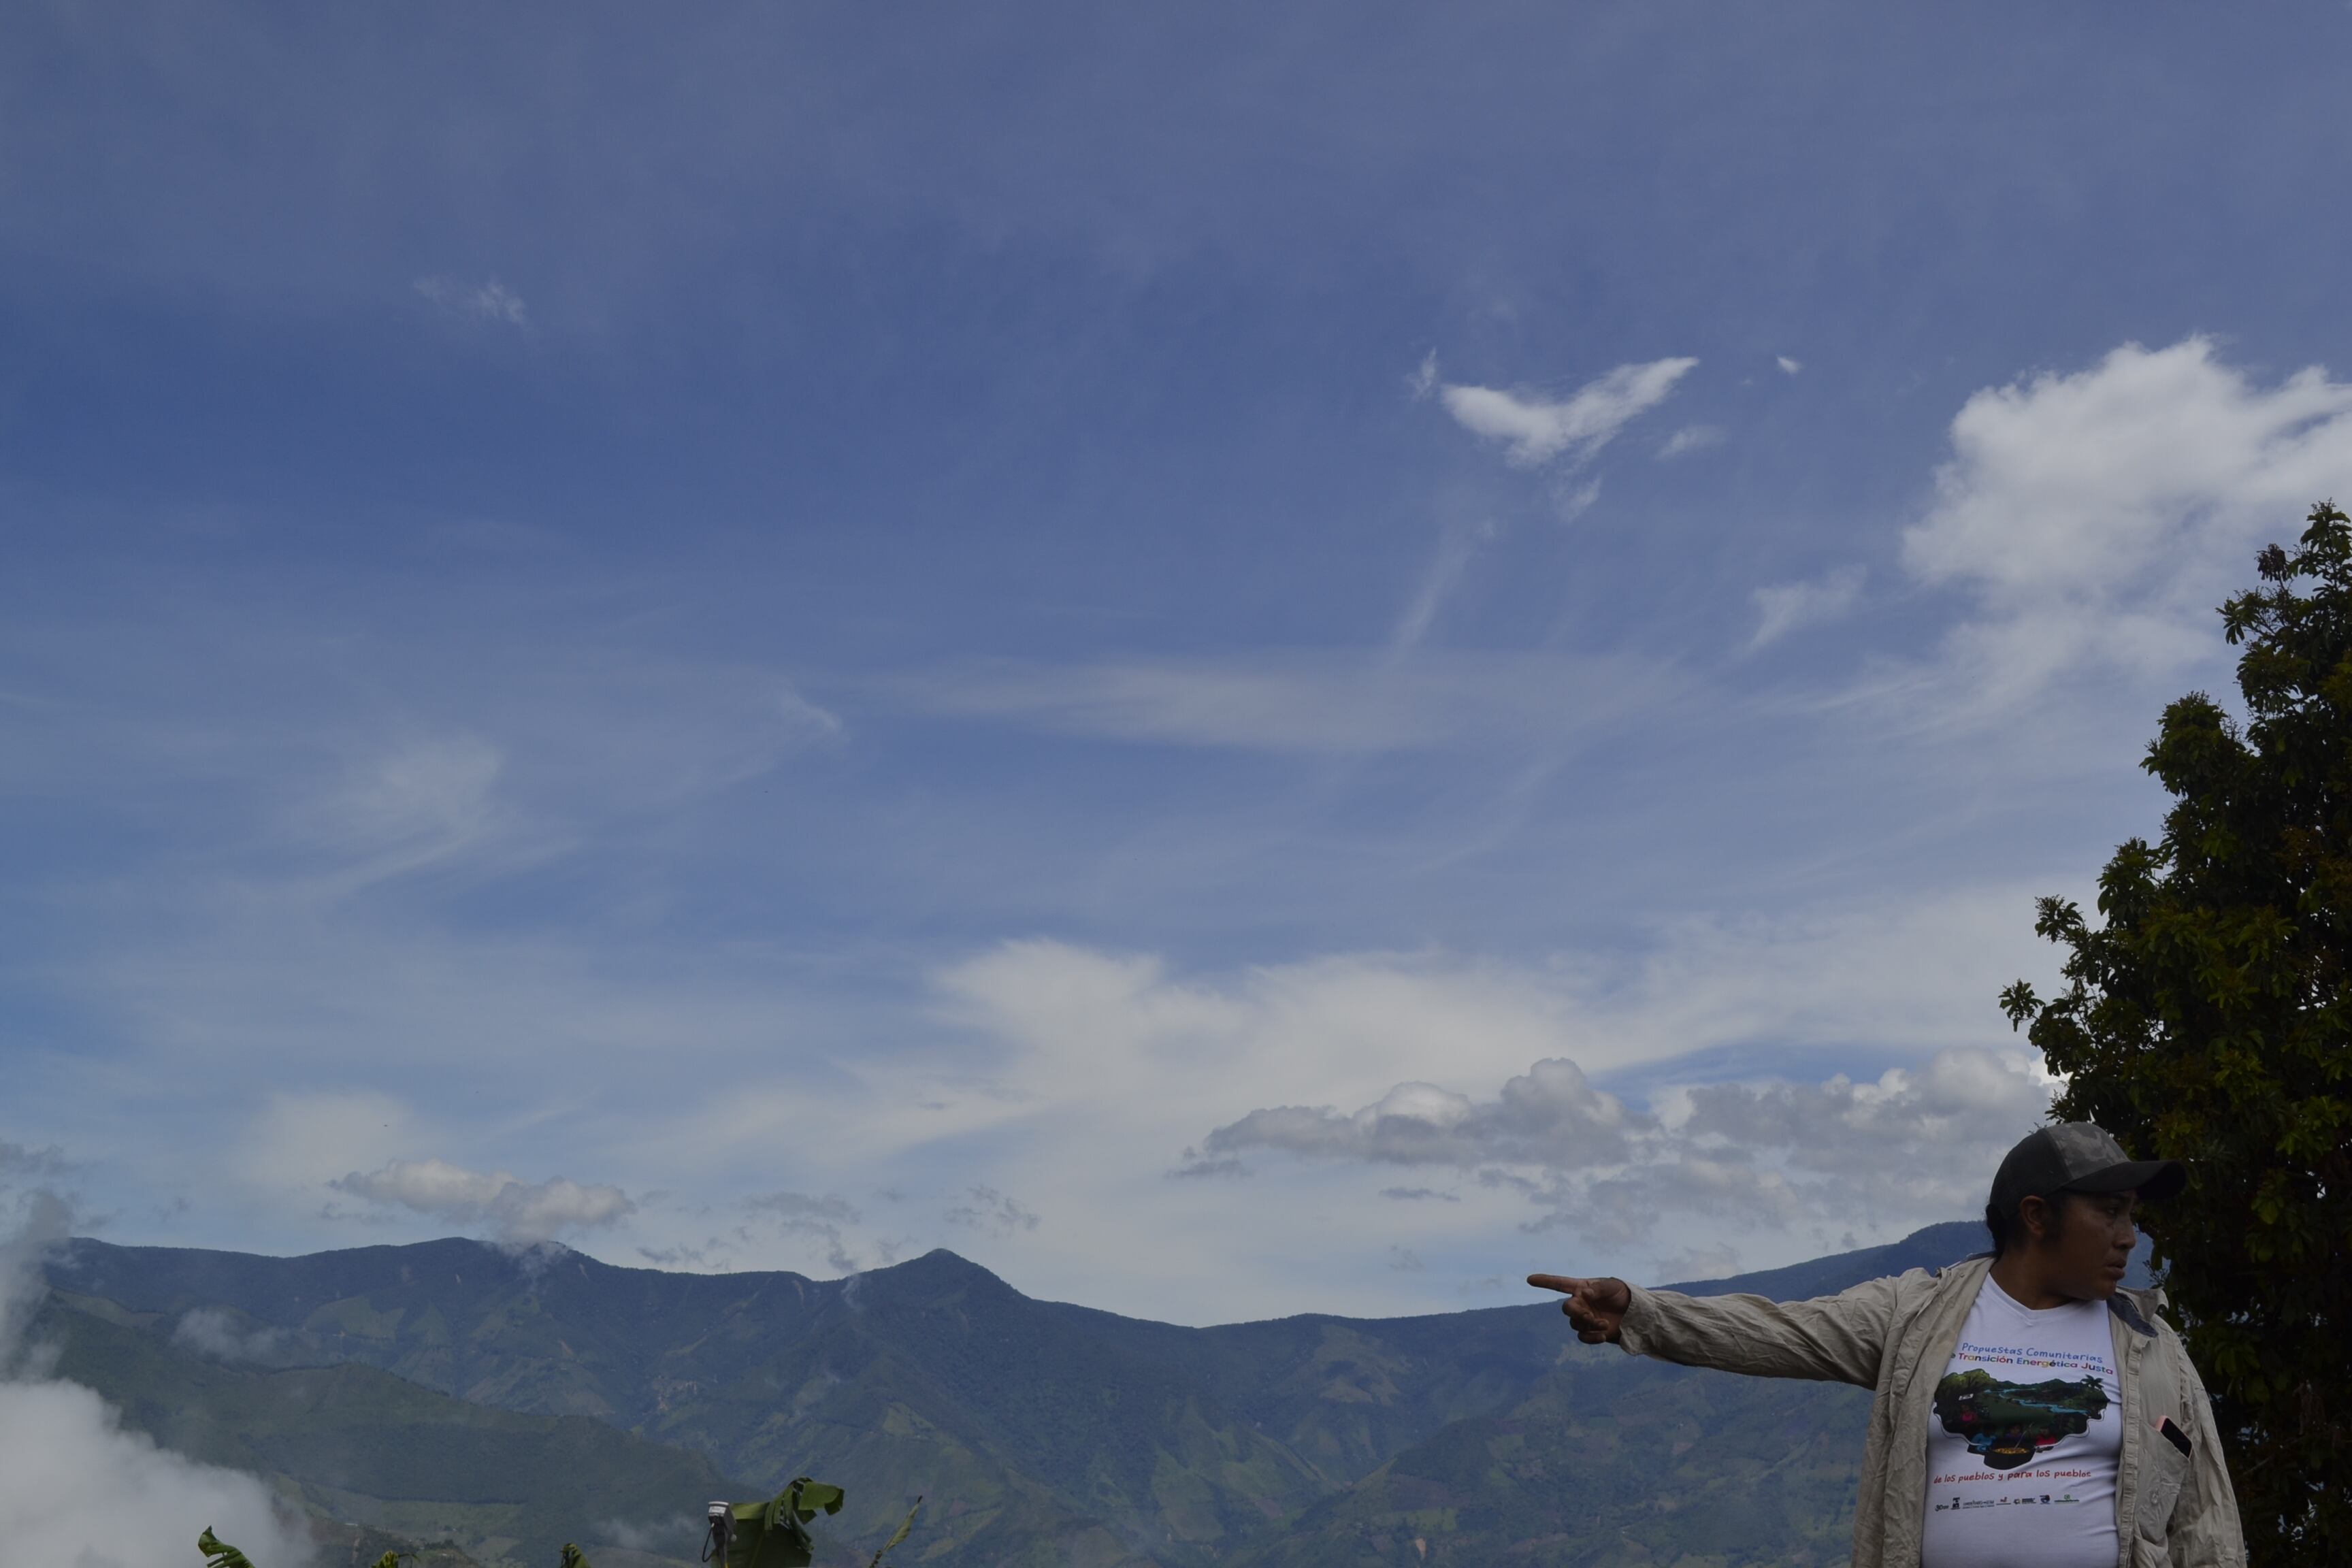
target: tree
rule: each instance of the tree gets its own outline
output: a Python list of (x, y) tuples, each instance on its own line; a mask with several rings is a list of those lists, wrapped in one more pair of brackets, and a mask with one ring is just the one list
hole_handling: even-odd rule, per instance
[(2044, 1004), (2022, 980), (2002, 994), (2003, 1007), (2067, 1083), (2054, 1113), (2100, 1123), (2141, 1154), (2184, 1159), (2193, 1173), (2186, 1193), (2142, 1216), (2189, 1346), (2216, 1400), (2254, 1562), (2267, 1568), (2338, 1561), (2352, 1534), (2352, 517), (2327, 502), (2314, 508), (2296, 550), (2266, 547), (2256, 563), (2263, 584), (2221, 607), (2245, 708), (2242, 725), (2202, 692), (2172, 702), (2144, 764), (2174, 797), (2159, 843), (2123, 843), (2100, 877), (2097, 929), (2067, 900), (2041, 900), (2035, 929), (2065, 950), (2063, 992)]

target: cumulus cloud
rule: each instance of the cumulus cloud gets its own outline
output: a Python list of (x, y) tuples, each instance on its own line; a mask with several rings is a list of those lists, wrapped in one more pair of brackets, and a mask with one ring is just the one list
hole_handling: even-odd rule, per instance
[(2197, 336), (2159, 351), (2126, 343), (2084, 371), (2043, 374), (1971, 395), (1951, 425), (1952, 458), (1937, 471), (1935, 504), (1903, 537), (1903, 563), (1916, 581), (1969, 595), (1974, 606), (1947, 652), (1983, 707), (2011, 706), (2043, 687), (2058, 670), (2085, 663), (2166, 679), (2218, 645), (2213, 605), (2233, 587), (2250, 582), (2252, 554), (2265, 542), (2294, 536), (2311, 502), (2352, 489), (2352, 388), (2312, 366), (2269, 385), (2221, 361), (2211, 340)]
[(1759, 611), (1759, 624), (1748, 646), (1751, 653), (1803, 626), (1834, 619), (1847, 611), (1858, 597), (1866, 578), (1864, 568), (1851, 565), (1835, 570), (1821, 579), (1758, 588), (1753, 596)]
[(1207, 1134), (1202, 1146), (1213, 1156), (1276, 1149), (1304, 1155), (1409, 1165), (1498, 1163), (1562, 1168), (1617, 1163), (1627, 1157), (1628, 1113), (1616, 1099), (1595, 1091), (1572, 1060), (1555, 1058), (1536, 1062), (1527, 1073), (1506, 1081), (1497, 1099), (1483, 1103), (1427, 1083), (1401, 1083), (1377, 1102), (1348, 1116), (1328, 1108), (1285, 1107), (1258, 1110)]
[(386, 1206), (399, 1207), (462, 1227), (487, 1227), (499, 1240), (516, 1242), (551, 1240), (568, 1233), (612, 1225), (634, 1213), (636, 1205), (616, 1186), (580, 1184), (561, 1176), (528, 1184), (508, 1172), (480, 1173), (437, 1159), (414, 1161), (394, 1159), (373, 1173), (352, 1172), (329, 1184), (335, 1189)]
[(1785, 375), (1795, 376), (1804, 368), (1801, 361), (1786, 355), (1776, 357), (1776, 363)]
[(310, 1546), (298, 1523), (281, 1515), (268, 1487), (252, 1476), (189, 1461), (121, 1426), (118, 1415), (87, 1386), (28, 1373), (22, 1366), (22, 1332), (45, 1289), (38, 1274), (41, 1257), (66, 1235), (68, 1214), (64, 1205), (44, 1192), (27, 1205), (25, 1224), (0, 1247), (0, 1537), (9, 1561), (83, 1568), (143, 1568), (152, 1563), (195, 1560), (194, 1539), (208, 1525), (267, 1568), (299, 1568), (311, 1561)]
[(473, 283), (447, 275), (433, 275), (416, 279), (412, 286), (418, 295), (443, 310), (457, 316), (521, 327), (529, 325), (528, 309), (520, 297), (495, 278)]
[[(2049, 957), (2029, 925), (2038, 880), (1766, 916), (1640, 920), (1613, 949), (1507, 963), (1437, 951), (1349, 952), (1232, 969), (1192, 970), (1162, 957), (1034, 938), (992, 944), (931, 974), (940, 1047), (860, 1061), (862, 1085), (833, 1117), (808, 1119), (805, 1088), (749, 1092), (740, 1085), (678, 1108), (666, 1139), (763, 1159), (788, 1131), (801, 1160), (921, 1247), (941, 1232), (998, 1251), (1024, 1288), (1150, 1316), (1203, 1321), (1307, 1310), (1415, 1310), (1453, 1298), (1452, 1268), (1506, 1273), (1530, 1248), (1516, 1228), (1552, 1214), (1544, 1163), (1403, 1163), (1415, 1145), (1496, 1135), (1559, 1144), (1579, 1126), (1571, 1114), (1503, 1106), (1503, 1085), (1562, 1058), (1625, 1110), (1626, 1163), (1567, 1168), (1580, 1186), (1644, 1166), (1660, 1184), (1658, 1142), (1671, 1132), (1662, 1086), (1731, 1075), (1822, 1082), (1835, 1066), (1874, 1083), (1886, 1067), (1925, 1062), (1938, 1049), (2007, 1039), (1990, 999), (2018, 974), (2044, 979)], [(1810, 1174), (1796, 1173), (1787, 1227), (1750, 1246), (1738, 1221), (1691, 1223), (1583, 1263), (1638, 1274), (1649, 1255), (1729, 1240), (1748, 1249), (1750, 1267), (1818, 1254), (1847, 1228), (1878, 1242), (1968, 1206), (1843, 1218), (1808, 1202)], [(926, 1170), (953, 1173), (923, 1183), (984, 1184), (1051, 1220), (1002, 1237), (940, 1211), (983, 1206), (965, 1195), (887, 1210), (866, 1188)], [(1209, 1132), (1283, 1108), (1304, 1109), (1307, 1136), (1359, 1154), (1303, 1154), (1271, 1146), (1211, 1152)], [(1409, 1083), (1463, 1097), (1427, 1131), (1403, 1125)], [(1422, 1283), (1378, 1267), (1391, 1242), (1415, 1247), (1432, 1268)], [(1306, 1259), (1363, 1272), (1351, 1297)], [(1692, 1191), (1709, 1173), (1691, 1168), (1678, 1177)], [(677, 1236), (633, 1237), (666, 1248)], [(1785, 1160), (1751, 1160), (1783, 1175)], [(845, 1232), (866, 1258), (873, 1242)]]
[[(1780, 1228), (1806, 1220), (1860, 1217), (1916, 1223), (1968, 1214), (2001, 1152), (2045, 1117), (2056, 1082), (2029, 1051), (1953, 1048), (1864, 1083), (1838, 1075), (1820, 1082), (1720, 1082), (1662, 1088), (1642, 1110), (1594, 1089), (1571, 1060), (1541, 1060), (1485, 1100), (1423, 1083), (1404, 1083), (1351, 1115), (1323, 1107), (1258, 1110), (1207, 1133), (1202, 1147), (1212, 1156), (1281, 1154), (1318, 1161), (1459, 1168), (1487, 1187), (1517, 1190), (1543, 1211), (1527, 1229), (1570, 1228), (1595, 1241), (1623, 1245), (1679, 1213)], [(1426, 1188), (1389, 1188), (1389, 1197), (1436, 1196)]]
[(1580, 462), (1591, 457), (1636, 417), (1665, 400), (1678, 381), (1699, 363), (1693, 358), (1671, 358), (1619, 366), (1559, 402), (1533, 393), (1507, 391), (1475, 385), (1444, 384), (1437, 392), (1442, 405), (1465, 429), (1503, 445), (1507, 459), (1515, 466), (1536, 467), (1563, 457)]

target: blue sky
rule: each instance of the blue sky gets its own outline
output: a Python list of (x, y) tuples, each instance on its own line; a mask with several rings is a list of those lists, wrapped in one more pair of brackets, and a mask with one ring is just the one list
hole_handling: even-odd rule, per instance
[(2352, 493), (2335, 69), (2352, 32), (2343, 6), (2076, 8), (1191, 5), (887, 12), (870, 6), (456, 7), (392, 17), (25, 6), (4, 26), (0, 222), (0, 1184), (63, 1186), (115, 1238), (286, 1251), (467, 1232), (679, 1267), (845, 1270), (951, 1245), (1034, 1292), (1181, 1320), (1492, 1304), (1530, 1267), (1683, 1275), (1765, 1266), (1960, 1215), (2049, 1090), (1992, 1005), (2000, 984), (2051, 967), (2029, 931), (2033, 894), (2076, 891), (2162, 805), (2136, 765), (2165, 700), (2229, 678), (2210, 607), (2323, 496)]

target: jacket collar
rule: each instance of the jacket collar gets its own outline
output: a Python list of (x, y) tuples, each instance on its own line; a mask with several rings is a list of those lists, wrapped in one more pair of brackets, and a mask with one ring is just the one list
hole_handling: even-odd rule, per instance
[[(2147, 1314), (2150, 1306), (2144, 1299), (2145, 1293), (2136, 1289), (2119, 1289), (2108, 1298), (2109, 1312), (2131, 1331), (2146, 1338), (2156, 1338), (2156, 1331)], [(1959, 1262), (1933, 1271), (1934, 1276), (1939, 1279), (1948, 1271), (1981, 1262), (1986, 1266), (1979, 1274), (1979, 1284), (1996, 1255), (1989, 1250), (1971, 1255)]]

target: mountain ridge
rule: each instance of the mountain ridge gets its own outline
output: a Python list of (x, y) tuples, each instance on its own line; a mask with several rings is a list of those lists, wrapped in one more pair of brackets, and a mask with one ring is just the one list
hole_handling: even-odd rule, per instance
[[(1367, 1485), (1384, 1497), (1498, 1421), (1556, 1437), (1559, 1411), (1573, 1410), (1611, 1352), (1578, 1345), (1549, 1301), (1384, 1320), (1308, 1313), (1193, 1329), (1027, 1297), (989, 1270), (946, 1250), (831, 1282), (784, 1272), (693, 1276), (611, 1265), (572, 1251), (446, 1239), (288, 1258), (75, 1241), (49, 1264), (52, 1285), (143, 1315), (157, 1335), (209, 1311), (286, 1368), (356, 1363), (466, 1404), (542, 1416), (588, 1416), (640, 1440), (682, 1448), (761, 1489), (813, 1472), (850, 1489), (845, 1535), (875, 1535), (919, 1492), (938, 1500), (915, 1559), (1197, 1568), (1279, 1555), (1286, 1531), (1362, 1530)], [(1805, 1295), (1902, 1268), (1946, 1263), (1983, 1246), (1980, 1225), (1930, 1226), (1897, 1243), (1685, 1289)], [(1727, 1419), (1746, 1432), (1790, 1395), (1688, 1394), (1685, 1369), (1662, 1368), (1689, 1420)], [(1519, 1529), (1516, 1502), (1496, 1514), (1497, 1531)], [(1807, 1420), (1844, 1419), (1826, 1405)]]

